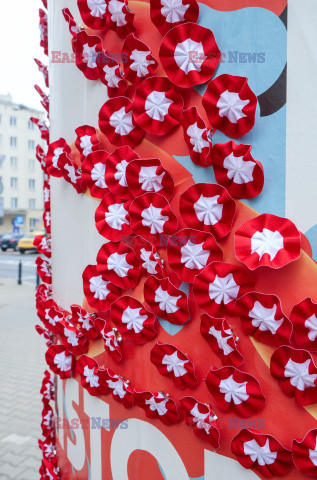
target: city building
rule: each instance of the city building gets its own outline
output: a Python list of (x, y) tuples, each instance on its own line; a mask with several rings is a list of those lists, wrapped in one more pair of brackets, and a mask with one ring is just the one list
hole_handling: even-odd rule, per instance
[(35, 156), (37, 144), (43, 145), (38, 128), (29, 120), (32, 115), (44, 120), (44, 113), (35, 109), (13, 102), (12, 97), (8, 95), (0, 95), (0, 233), (6, 233), (16, 231), (25, 232), (43, 229), (43, 197), (42, 193), (43, 173)]

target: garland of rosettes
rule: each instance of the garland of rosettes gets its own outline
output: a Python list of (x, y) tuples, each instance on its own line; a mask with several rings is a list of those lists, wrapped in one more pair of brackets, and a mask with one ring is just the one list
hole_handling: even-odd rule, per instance
[[(95, 265), (88, 265), (83, 273), (83, 291), (93, 314), (78, 305), (70, 305), (70, 311), (63, 310), (52, 298), (50, 261), (38, 256), (36, 264), (43, 283), (37, 288), (36, 301), (38, 315), (44, 326), (35, 326), (47, 344), (46, 360), (52, 372), (66, 379), (77, 373), (84, 388), (92, 395), (110, 395), (126, 408), (137, 406), (143, 409), (147, 417), (159, 419), (166, 425), (173, 425), (183, 420), (193, 428), (195, 435), (216, 449), (220, 443), (220, 434), (213, 408), (190, 395), (177, 400), (162, 392), (143, 390), (86, 355), (91, 341), (103, 339), (105, 349), (116, 364), (123, 360), (122, 344), (129, 341), (139, 345), (153, 341), (160, 331), (157, 316), (175, 325), (183, 325), (191, 319), (188, 297), (180, 288), (182, 281), (192, 285), (192, 298), (203, 311), (200, 332), (224, 366), (210, 369), (204, 381), (219, 409), (247, 418), (259, 412), (265, 406), (265, 399), (258, 379), (239, 369), (244, 361), (238, 339), (223, 316), (228, 315), (240, 316), (243, 333), (276, 348), (271, 360), (270, 371), (286, 395), (294, 398), (298, 405), (307, 406), (317, 402), (317, 369), (310, 352), (316, 352), (317, 322), (317, 305), (309, 297), (295, 305), (289, 319), (284, 315), (278, 296), (256, 292), (252, 271), (262, 266), (278, 269), (300, 257), (300, 233), (290, 220), (265, 213), (242, 224), (235, 232), (235, 255), (247, 268), (223, 262), (223, 253), (219, 243), (230, 234), (236, 215), (236, 199), (256, 197), (262, 190), (264, 182), (263, 166), (251, 156), (251, 145), (236, 145), (234, 141), (211, 145), (212, 132), (217, 129), (234, 138), (240, 138), (253, 127), (257, 100), (244, 77), (221, 75), (211, 81), (220, 60), (220, 52), (212, 32), (196, 23), (200, 8), (195, 0), (167, 1), (151, 0), (150, 13), (152, 22), (164, 36), (159, 52), (160, 61), (167, 77), (154, 76), (159, 65), (148, 46), (135, 36), (134, 15), (124, 0), (97, 1), (77, 0), (84, 24), (100, 33), (112, 29), (124, 40), (121, 55), (122, 65), (104, 49), (100, 35), (90, 35), (77, 25), (68, 9), (62, 10), (72, 36), (72, 44), (77, 66), (89, 80), (99, 80), (107, 86), (109, 99), (99, 111), (99, 129), (116, 148), (110, 154), (102, 149), (96, 128), (86, 125), (77, 128), (75, 146), (71, 148), (63, 138), (49, 144), (49, 130), (46, 123), (32, 117), (48, 146), (47, 152), (37, 145), (37, 156), (46, 177), (44, 184), (44, 222), (47, 235), (36, 237), (34, 244), (40, 253), (50, 259), (50, 176), (63, 177), (80, 194), (89, 191), (91, 196), (101, 201), (95, 212), (96, 229), (107, 241), (98, 252)], [(278, 476), (286, 474), (294, 463), (302, 473), (317, 477), (316, 430), (310, 430), (302, 441), (293, 440), (292, 452), (284, 448), (276, 438), (243, 428), (232, 440), (232, 451), (243, 466), (257, 470), (263, 476)], [(178, 124), (182, 125), (191, 160), (199, 167), (213, 166), (218, 184), (194, 184), (181, 193), (177, 209), (173, 176), (158, 158), (142, 158), (133, 150), (147, 134), (165, 135)], [(194, 388), (198, 382), (193, 361), (176, 346), (157, 341), (151, 350), (150, 359), (160, 374), (169, 378), (180, 388)], [(43, 461), (40, 469), (41, 479), (60, 479), (56, 458), (53, 410), (49, 403), (54, 397), (53, 378), (46, 371), (41, 391), (44, 405), (42, 428), (45, 439), (38, 442), (43, 452)], [(209, 82), (202, 101), (211, 128), (207, 127), (195, 106), (184, 110), (183, 89)], [(141, 277), (146, 278), (144, 285), (145, 305), (124, 292), (138, 285)], [(41, 46), (48, 52), (46, 12), (40, 10)], [(42, 99), (42, 105), (49, 113), (49, 98), (39, 87), (35, 86)], [(47, 67), (35, 59), (48, 87), (49, 83)]]

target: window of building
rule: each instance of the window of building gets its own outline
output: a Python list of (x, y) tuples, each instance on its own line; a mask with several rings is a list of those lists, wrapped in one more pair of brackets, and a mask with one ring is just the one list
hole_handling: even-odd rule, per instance
[(35, 180), (33, 179), (29, 179), (29, 190), (35, 190)]
[(18, 198), (14, 197), (12, 197), (10, 202), (11, 206), (11, 208), (17, 208), (18, 206)]
[(10, 157), (10, 167), (13, 169), (17, 169), (18, 165), (18, 158), (16, 157)]
[(34, 140), (28, 140), (28, 149), (30, 150), (34, 150), (35, 148), (35, 144)]
[(36, 207), (36, 199), (32, 198), (30, 198), (29, 201), (29, 209), (34, 210)]
[(33, 130), (34, 128), (34, 123), (30, 120), (28, 120), (28, 128), (29, 130)]
[(13, 147), (17, 147), (17, 137), (10, 137), (10, 146)]
[(10, 180), (10, 184), (11, 188), (16, 189), (18, 188), (18, 181), (17, 177), (11, 177)]
[(16, 126), (17, 124), (17, 117), (13, 116), (10, 116), (10, 126)]
[(35, 160), (33, 159), (29, 159), (28, 163), (29, 169), (30, 172), (34, 172), (35, 170)]
[(36, 228), (39, 222), (37, 218), (30, 218), (29, 223), (30, 230)]

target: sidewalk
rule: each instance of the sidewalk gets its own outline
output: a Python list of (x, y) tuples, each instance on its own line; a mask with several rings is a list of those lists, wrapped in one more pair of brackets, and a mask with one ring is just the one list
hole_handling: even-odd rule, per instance
[(36, 480), (40, 476), (38, 472), (41, 460), (41, 453), (36, 442), (41, 435), (40, 427), (42, 404), (39, 391), (44, 371), (46, 367), (44, 357), (45, 345), (34, 329), (37, 320), (34, 303), (35, 287), (28, 285), (17, 286), (15, 281), (7, 279), (0, 279), (0, 480)]

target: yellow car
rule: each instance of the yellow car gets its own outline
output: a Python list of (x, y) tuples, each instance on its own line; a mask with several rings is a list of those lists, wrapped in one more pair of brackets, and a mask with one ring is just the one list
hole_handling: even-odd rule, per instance
[(38, 235), (42, 235), (45, 233), (41, 231), (42, 232), (33, 232), (25, 234), (19, 241), (18, 244), (18, 250), (23, 254), (27, 251), (32, 251), (32, 250), (36, 251), (36, 246), (35, 248), (33, 244), (34, 238)]

